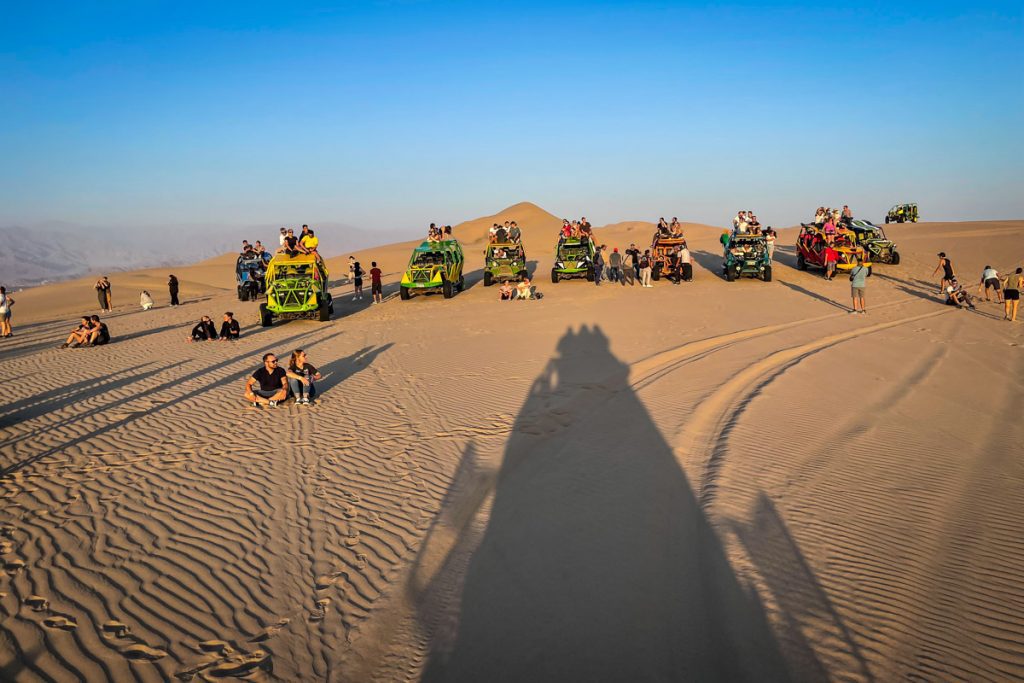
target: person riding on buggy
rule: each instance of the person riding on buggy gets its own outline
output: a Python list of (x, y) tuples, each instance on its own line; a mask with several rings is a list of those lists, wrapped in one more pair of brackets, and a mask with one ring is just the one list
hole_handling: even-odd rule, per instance
[(440, 290), (445, 299), (452, 298), (456, 292), (462, 292), (465, 283), (463, 273), (464, 256), (461, 246), (457, 240), (429, 241), (423, 242), (413, 250), (407, 269), (400, 283), (399, 293), (402, 300), (409, 300), (414, 292), (420, 293)]
[(655, 233), (651, 249), (651, 257), (652, 265), (651, 278), (656, 281), (660, 279), (663, 274), (668, 278), (674, 269), (673, 255), (677, 252), (678, 247), (684, 246), (686, 242), (682, 234), (666, 234), (660, 231)]
[(768, 283), (772, 280), (772, 270), (771, 261), (768, 253), (767, 238), (762, 234), (747, 234), (733, 234), (725, 252), (723, 262), (723, 271), (727, 281), (733, 281), (743, 276), (754, 278), (759, 278)]
[(870, 269), (872, 264), (865, 249), (854, 244), (851, 237), (851, 231), (846, 230), (844, 225), (835, 235), (831, 237), (832, 243), (829, 245), (829, 238), (821, 227), (814, 224), (803, 223), (797, 239), (797, 269), (806, 270), (810, 265), (827, 271), (826, 254), (829, 246), (837, 253), (836, 270), (841, 271), (848, 271), (856, 266), (858, 257), (861, 259), (862, 265)]
[(485, 259), (483, 279), (484, 286), (490, 286), (497, 282), (503, 282), (512, 280), (521, 281), (528, 278), (525, 253), (523, 246), (517, 242), (493, 242), (488, 244), (485, 250)]
[(271, 326), (275, 317), (283, 319), (317, 318), (322, 322), (329, 321), (333, 311), (333, 301), (328, 289), (328, 271), (322, 258), (315, 254), (298, 254), (294, 256), (284, 253), (277, 253), (267, 266), (266, 281), (267, 302), (260, 304), (260, 320), (263, 327)]

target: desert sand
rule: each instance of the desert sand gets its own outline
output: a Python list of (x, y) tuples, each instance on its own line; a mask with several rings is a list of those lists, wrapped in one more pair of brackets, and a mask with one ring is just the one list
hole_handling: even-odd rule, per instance
[[(1024, 321), (1004, 323), (1000, 306), (982, 301), (976, 313), (942, 305), (932, 273), (938, 251), (947, 251), (963, 281), (976, 286), (983, 267), (1016, 268), (1024, 255), (1024, 221), (915, 224), (887, 228), (904, 258), (899, 266), (878, 266), (868, 282), (868, 316), (849, 316), (849, 282), (795, 269), (795, 228), (781, 229), (773, 283), (719, 277), (721, 227), (685, 224), (696, 262), (694, 282), (646, 289), (548, 280), (559, 219), (526, 202), (455, 228), (467, 251), (467, 290), (448, 301), (437, 295), (399, 301), (396, 287), (412, 242), (356, 253), (366, 269), (374, 258), (385, 271), (385, 304), (351, 301), (344, 256), (330, 261), (337, 313), (331, 322), (296, 321), (259, 328), (256, 304), (236, 301), (231, 255), (177, 270), (184, 307), (168, 308), (165, 269), (112, 274), (115, 312), (105, 317), (115, 341), (102, 348), (57, 350), (78, 316), (98, 312), (90, 278), (15, 293), (14, 336), (0, 345), (0, 564), (0, 681), (250, 680), (267, 681), (1010, 680), (1024, 678), (1024, 391)], [(242, 385), (267, 350), (284, 357), (301, 347), (325, 375), (318, 404), (256, 411), (241, 400)], [(517, 219), (543, 301), (503, 303), (480, 282), (484, 233), (493, 220)], [(186, 344), (187, 329), (204, 313), (218, 319), (228, 309), (244, 324), (238, 343)], [(597, 239), (610, 247), (649, 243), (653, 224), (632, 222), (597, 229)], [(143, 287), (153, 293), (158, 308), (143, 313), (136, 303)]]

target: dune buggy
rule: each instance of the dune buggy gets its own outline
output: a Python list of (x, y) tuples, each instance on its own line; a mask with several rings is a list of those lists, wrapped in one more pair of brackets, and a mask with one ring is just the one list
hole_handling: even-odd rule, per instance
[(401, 300), (409, 300), (414, 292), (435, 292), (440, 290), (445, 298), (452, 298), (456, 292), (461, 292), (464, 287), (463, 265), (464, 261), (461, 245), (455, 240), (445, 241), (424, 241), (414, 249), (407, 269), (402, 278), (399, 290)]
[(864, 248), (873, 262), (877, 262), (895, 265), (900, 264), (900, 256), (894, 243), (887, 238), (882, 228), (866, 220), (854, 219), (848, 225), (854, 243)]
[(731, 238), (723, 259), (723, 272), (727, 280), (731, 282), (741, 277), (761, 278), (764, 282), (770, 282), (772, 278), (772, 266), (768, 251), (766, 237), (762, 235), (744, 234), (736, 234)]
[(265, 279), (267, 264), (270, 259), (270, 255), (266, 253), (259, 255), (250, 252), (239, 256), (236, 262), (236, 276), (237, 294), (240, 301), (255, 300), (266, 291)]
[(885, 224), (891, 223), (918, 222), (919, 217), (917, 203), (911, 203), (907, 204), (901, 204), (893, 206), (888, 212), (885, 218)]
[(685, 244), (685, 239), (681, 236), (670, 236), (656, 235), (651, 248), (652, 268), (651, 276), (653, 280), (659, 280), (664, 273), (667, 277), (672, 269), (670, 256), (678, 246)]
[(269, 261), (265, 278), (266, 303), (260, 303), (260, 325), (267, 327), (272, 325), (274, 319), (317, 318), (321, 321), (328, 321), (333, 313), (333, 301), (328, 289), (328, 273), (324, 261), (316, 255), (301, 254), (294, 256), (278, 253)]
[[(813, 224), (803, 224), (797, 239), (797, 268), (804, 271), (810, 266), (825, 269), (826, 265), (825, 261), (827, 241), (823, 229)], [(864, 266), (871, 268), (871, 263), (868, 255), (864, 248), (853, 243), (850, 231), (843, 228), (834, 235), (833, 247), (837, 252), (838, 256), (836, 266), (837, 271), (848, 271), (856, 265), (859, 256)]]
[(560, 238), (556, 248), (555, 263), (551, 273), (552, 283), (557, 283), (561, 279), (584, 278), (593, 282), (595, 275), (593, 260), (596, 253), (596, 248), (592, 239), (585, 237), (579, 238)]
[(491, 243), (486, 247), (483, 280), (484, 286), (490, 286), (496, 282), (501, 282), (514, 280), (521, 281), (528, 277), (526, 262), (525, 251), (520, 243)]

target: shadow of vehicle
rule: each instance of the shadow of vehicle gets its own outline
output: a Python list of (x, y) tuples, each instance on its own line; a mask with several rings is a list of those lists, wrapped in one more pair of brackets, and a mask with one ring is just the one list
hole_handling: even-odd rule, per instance
[(585, 327), (562, 337), (556, 355), (536, 380), (514, 424), (493, 488), (493, 503), (485, 531), (465, 570), (457, 632), (449, 640), (434, 638), (423, 681), (572, 681), (617, 680), (775, 681), (791, 679), (755, 593), (739, 582), (675, 455), (628, 382), (629, 368), (612, 354), (602, 331)]

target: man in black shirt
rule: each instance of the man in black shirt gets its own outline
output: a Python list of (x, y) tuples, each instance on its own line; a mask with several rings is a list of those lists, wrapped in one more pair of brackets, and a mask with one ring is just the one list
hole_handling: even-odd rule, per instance
[(233, 312), (225, 312), (223, 322), (220, 331), (220, 337), (221, 341), (234, 340), (238, 340), (240, 336), (240, 327), (238, 322), (233, 317)]
[(624, 252), (629, 260), (630, 258), (633, 271), (633, 276), (630, 283), (631, 285), (640, 280), (640, 257), (641, 253), (634, 243), (631, 243), (629, 248)]
[(96, 346), (107, 344), (110, 340), (109, 332), (106, 324), (102, 322), (97, 315), (91, 315), (92, 326), (91, 331), (87, 345)]
[(278, 367), (278, 360), (275, 354), (268, 353), (263, 356), (263, 366), (254, 372), (246, 382), (245, 395), (246, 399), (251, 402), (254, 408), (260, 408), (265, 405), (272, 408), (287, 397), (287, 372), (282, 368)]

